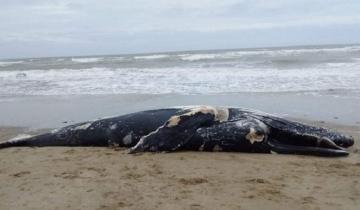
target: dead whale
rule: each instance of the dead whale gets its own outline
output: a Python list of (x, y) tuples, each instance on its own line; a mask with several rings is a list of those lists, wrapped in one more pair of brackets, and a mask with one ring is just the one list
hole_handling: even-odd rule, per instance
[(329, 156), (345, 156), (350, 154), (344, 149), (354, 144), (354, 138), (326, 128), (311, 126), (264, 113), (240, 108), (205, 106), (191, 106), (143, 111), (110, 118), (79, 123), (54, 130), (51, 132), (26, 138), (5, 141), (0, 143), (0, 148), (23, 146), (39, 147), (48, 146), (97, 146), (126, 147), (130, 148), (130, 153), (190, 150), (197, 151), (251, 152), (257, 153), (299, 154), (306, 155)]

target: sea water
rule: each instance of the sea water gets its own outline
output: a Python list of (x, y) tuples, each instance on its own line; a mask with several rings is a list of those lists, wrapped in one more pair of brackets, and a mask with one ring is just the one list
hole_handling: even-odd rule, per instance
[(228, 50), (219, 50), (144, 54), (71, 57), (34, 58), (20, 59), (0, 60), (0, 96), (53, 95), (80, 95), (123, 94), (179, 94), (183, 95), (208, 94), (294, 92), (298, 94), (328, 94), (340, 97), (344, 95), (357, 95), (360, 91), (360, 45), (336, 45), (326, 46), (289, 47)]

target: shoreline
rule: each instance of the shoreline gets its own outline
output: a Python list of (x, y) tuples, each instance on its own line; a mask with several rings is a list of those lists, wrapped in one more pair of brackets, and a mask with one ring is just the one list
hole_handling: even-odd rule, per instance
[(109, 95), (91, 95), (69, 96), (29, 96), (6, 98), (0, 98), (0, 126), (29, 127), (34, 129), (62, 127), (74, 123), (125, 114), (138, 111), (171, 107), (182, 105), (190, 105), (203, 104), (219, 106), (228, 106), (248, 108), (290, 118), (307, 119), (311, 121), (326, 122), (342, 125), (349, 125), (356, 126), (360, 125), (360, 112), (357, 112), (358, 106), (358, 97), (343, 96), (345, 98), (340, 98), (329, 95), (312, 95), (288, 93), (237, 93), (238, 94), (192, 95), (162, 94), (161, 95), (137, 94)]

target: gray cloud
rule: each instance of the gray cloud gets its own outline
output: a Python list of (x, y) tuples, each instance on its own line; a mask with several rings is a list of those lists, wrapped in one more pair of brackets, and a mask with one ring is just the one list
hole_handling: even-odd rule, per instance
[[(360, 1), (354, 0), (295, 0), (291, 1), (277, 0), (177, 0), (170, 1), (164, 0), (153, 1), (141, 0), (105, 0), (101, 1), (91, 0), (29, 0), (25, 1), (15, 0), (10, 1), (0, 0), (1, 9), (0, 14), (0, 58), (13, 57), (22, 57), (114, 53), (184, 50), (189, 49), (204, 49), (246, 47), (265, 45), (312, 44), (322, 43), (326, 40), (333, 43), (352, 43), (360, 41)], [(274, 33), (284, 37), (283, 39), (274, 39)], [(309, 44), (309, 36), (313, 37)]]

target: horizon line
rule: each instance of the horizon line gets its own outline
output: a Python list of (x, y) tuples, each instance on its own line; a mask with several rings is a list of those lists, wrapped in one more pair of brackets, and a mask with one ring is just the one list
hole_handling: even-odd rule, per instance
[(180, 50), (158, 51), (145, 52), (131, 53), (127, 53), (105, 54), (95, 54), (73, 55), (68, 55), (50, 56), (28, 57), (5, 58), (0, 58), (0, 61), (4, 61), (24, 59), (32, 59), (59, 58), (77, 58), (86, 57), (117, 56), (129, 56), (140, 55), (163, 54), (168, 54), (196, 52), (214, 51), (213, 52), (220, 51), (224, 51), (247, 50), (251, 50), (270, 49), (289, 48), (302, 47), (306, 48), (326, 46), (328, 47), (341, 46), (353, 46), (360, 45), (360, 43), (334, 43), (330, 44), (313, 44), (295, 45), (291, 45), (269, 46), (254, 47), (236, 48), (221, 48), (215, 49), (211, 48), (207, 49)]

